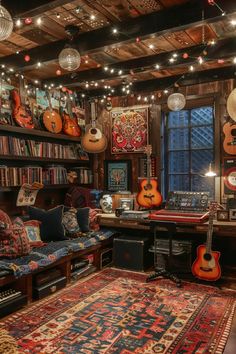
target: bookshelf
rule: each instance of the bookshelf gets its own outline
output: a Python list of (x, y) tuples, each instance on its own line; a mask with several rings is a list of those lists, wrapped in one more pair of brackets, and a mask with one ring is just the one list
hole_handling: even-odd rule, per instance
[(63, 134), (55, 134), (45, 131), (33, 129), (25, 129), (20, 127), (0, 125), (0, 187), (2, 191), (6, 191), (15, 190), (24, 183), (32, 183), (36, 181), (43, 183), (45, 188), (52, 189), (69, 187), (67, 180), (67, 171), (76, 171), (78, 176), (77, 180), (77, 184), (92, 185), (92, 172), (90, 168), (90, 163), (88, 154), (83, 151), (80, 144), (80, 138), (70, 136)]

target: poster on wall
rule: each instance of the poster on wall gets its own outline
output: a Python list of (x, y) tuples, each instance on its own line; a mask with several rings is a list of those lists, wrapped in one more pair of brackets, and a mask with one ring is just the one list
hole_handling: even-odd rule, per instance
[(131, 161), (129, 160), (105, 160), (104, 162), (105, 178), (105, 189), (112, 192), (117, 191), (126, 191), (130, 189), (131, 183)]
[(148, 106), (136, 106), (132, 107), (112, 109), (111, 113), (111, 150), (112, 154), (127, 153), (136, 153), (144, 152), (146, 147), (148, 143)]
[(236, 158), (226, 158), (224, 159), (223, 168), (223, 174), (224, 190), (224, 194), (232, 194), (236, 193)]
[(11, 99), (10, 94), (11, 96), (11, 90), (15, 89), (14, 88), (13, 86), (8, 84), (4, 82), (1, 82), (0, 85), (0, 96), (1, 100), (0, 109), (0, 124), (7, 125), (12, 125), (12, 114)]

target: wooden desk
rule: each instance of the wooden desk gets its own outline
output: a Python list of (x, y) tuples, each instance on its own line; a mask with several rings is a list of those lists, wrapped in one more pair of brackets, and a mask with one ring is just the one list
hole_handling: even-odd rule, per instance
[[(110, 214), (99, 214), (98, 216), (99, 220), (99, 224), (102, 226), (118, 228), (123, 228), (143, 230), (150, 230), (150, 224), (151, 220), (147, 219), (128, 219), (120, 217), (116, 217), (114, 213)], [(236, 222), (218, 221), (214, 219), (213, 226), (213, 232), (215, 236), (228, 237), (236, 237)], [(206, 234), (208, 229), (208, 222), (202, 223), (197, 223), (177, 222), (177, 233), (187, 233)]]

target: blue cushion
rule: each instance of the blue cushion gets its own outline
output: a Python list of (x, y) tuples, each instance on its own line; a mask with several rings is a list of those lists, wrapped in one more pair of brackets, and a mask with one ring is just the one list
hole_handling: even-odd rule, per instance
[(46, 210), (30, 206), (29, 207), (29, 213), (30, 219), (34, 220), (38, 220), (42, 222), (40, 226), (40, 233), (42, 241), (48, 241), (46, 242), (53, 241), (66, 240), (65, 232), (64, 227), (62, 223), (63, 213), (64, 206), (61, 205), (54, 208), (46, 211)]
[(82, 208), (78, 208), (77, 211), (77, 218), (79, 226), (82, 232), (88, 232), (90, 230), (89, 227), (89, 212), (90, 208), (89, 207), (86, 207)]

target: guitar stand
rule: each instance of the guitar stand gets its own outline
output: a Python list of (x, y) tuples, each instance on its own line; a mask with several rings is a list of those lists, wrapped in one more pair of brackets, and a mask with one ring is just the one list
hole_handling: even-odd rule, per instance
[(158, 278), (159, 277), (163, 277), (171, 280), (176, 283), (177, 287), (181, 287), (181, 280), (175, 275), (166, 269), (164, 268), (158, 268), (157, 265), (157, 256), (158, 252), (157, 247), (157, 229), (161, 227), (164, 227), (167, 231), (169, 243), (168, 258), (168, 263), (170, 270), (171, 268), (172, 256), (172, 238), (176, 231), (176, 225), (174, 222), (158, 221), (153, 221), (150, 226), (153, 226), (154, 234), (154, 261), (155, 271), (147, 277), (146, 282), (149, 282)]

